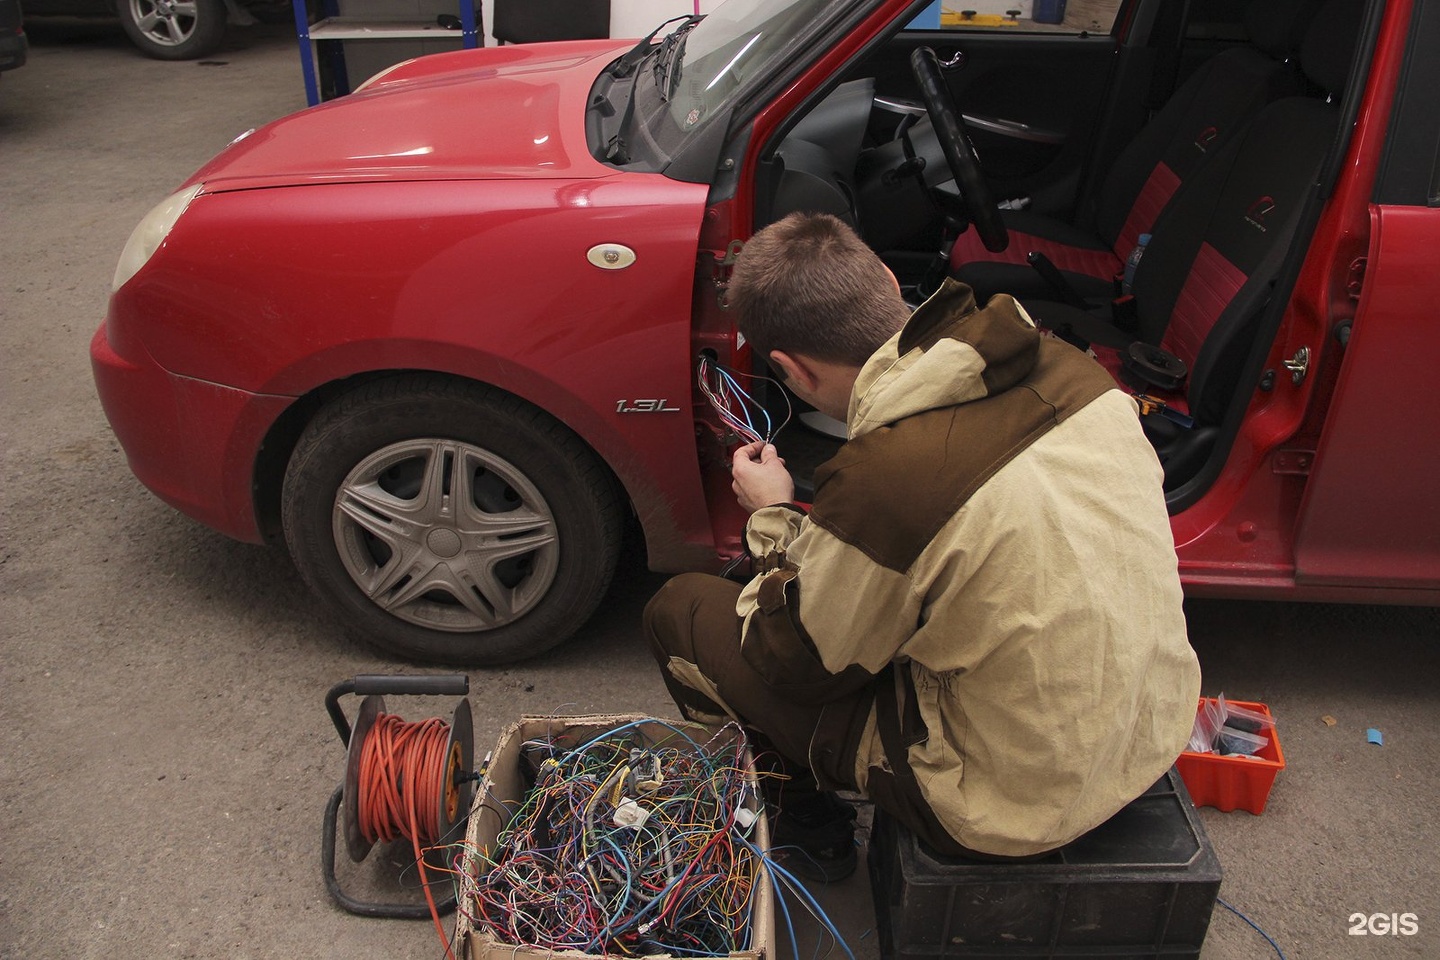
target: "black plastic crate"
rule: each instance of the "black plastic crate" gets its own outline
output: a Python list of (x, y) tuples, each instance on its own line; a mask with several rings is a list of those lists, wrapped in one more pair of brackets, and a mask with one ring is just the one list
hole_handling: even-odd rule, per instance
[(943, 958), (1199, 958), (1222, 877), (1221, 867), (1178, 773), (1174, 769), (1105, 824), (1041, 860), (1022, 863), (991, 863), (941, 856), (877, 809), (868, 856), (881, 954), (884, 960), (937, 960)]

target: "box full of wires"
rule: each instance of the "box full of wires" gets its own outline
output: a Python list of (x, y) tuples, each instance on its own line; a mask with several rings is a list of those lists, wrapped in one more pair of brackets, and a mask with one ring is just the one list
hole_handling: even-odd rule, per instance
[(466, 841), (456, 861), (457, 901), (454, 954), (469, 960), (537, 960), (559, 956), (634, 956), (718, 957), (761, 960), (773, 955), (773, 889), (762, 858), (769, 845), (768, 827), (745, 734), (732, 724), (717, 729), (689, 723), (626, 715), (526, 717), (506, 728), (492, 753), (468, 822)]

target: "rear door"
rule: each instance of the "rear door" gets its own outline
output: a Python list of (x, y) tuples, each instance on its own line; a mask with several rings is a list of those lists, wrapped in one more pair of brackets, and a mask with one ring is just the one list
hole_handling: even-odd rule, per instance
[(1311, 586), (1344, 585), (1417, 589), (1440, 587), (1440, 502), (1434, 490), (1440, 474), (1440, 391), (1434, 387), (1440, 360), (1440, 277), (1435, 268), (1435, 251), (1440, 250), (1440, 62), (1432, 53), (1440, 47), (1440, 1), (1416, 2), (1408, 39), (1408, 51), (1371, 207), (1371, 235), (1361, 294), (1336, 388), (1308, 482), (1296, 537), (1296, 583)]

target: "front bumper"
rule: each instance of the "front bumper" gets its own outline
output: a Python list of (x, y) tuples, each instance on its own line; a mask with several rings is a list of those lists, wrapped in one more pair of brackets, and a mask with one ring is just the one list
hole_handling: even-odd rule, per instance
[(112, 346), (103, 322), (91, 342), (92, 369), (102, 407), (136, 477), (163, 501), (204, 524), (238, 540), (260, 543), (263, 539), (256, 516), (253, 486), (255, 460), (267, 430), (295, 398), (254, 393), (174, 374), (158, 365), (146, 351), (132, 348), (124, 357)]

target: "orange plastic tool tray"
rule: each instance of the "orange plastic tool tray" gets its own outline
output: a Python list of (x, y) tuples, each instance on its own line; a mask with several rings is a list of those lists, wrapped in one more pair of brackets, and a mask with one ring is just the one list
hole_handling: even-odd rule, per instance
[[(1286, 766), (1277, 731), (1270, 727), (1262, 732), (1270, 741), (1252, 757), (1184, 751), (1177, 760), (1177, 766), (1196, 807), (1209, 806), (1225, 811), (1242, 809), (1258, 815), (1264, 811), (1276, 775)], [(1226, 702), (1271, 716), (1269, 709), (1261, 703), (1230, 700)], [(1207, 702), (1214, 702), (1214, 698), (1201, 698), (1197, 710)]]

